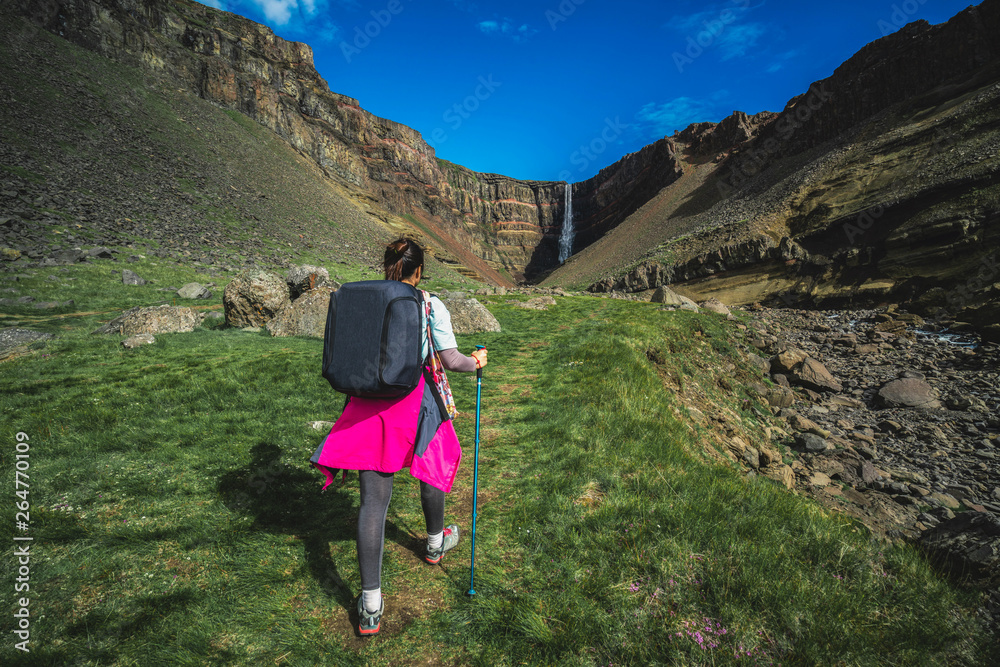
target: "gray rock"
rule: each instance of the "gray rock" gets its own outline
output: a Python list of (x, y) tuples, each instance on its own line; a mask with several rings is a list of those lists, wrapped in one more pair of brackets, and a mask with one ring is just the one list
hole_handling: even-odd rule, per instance
[(499, 323), (493, 315), (477, 300), (469, 298), (455, 298), (450, 295), (441, 299), (450, 312), (453, 330), (457, 334), (464, 334), (486, 332), (500, 332), (501, 328)]
[(62, 250), (53, 254), (52, 259), (58, 264), (73, 264), (84, 260), (89, 256), (78, 248), (72, 249)]
[(290, 290), (283, 278), (260, 269), (247, 269), (238, 274), (225, 288), (223, 298), (226, 320), (230, 326), (243, 328), (264, 326), (291, 303)]
[(186, 299), (210, 299), (212, 296), (212, 292), (204, 286), (198, 283), (188, 283), (181, 287), (176, 293), (178, 297)]
[(18, 250), (6, 247), (2, 247), (4, 248), (0, 248), (0, 260), (7, 261), (15, 261), (19, 259), (22, 255)]
[(889, 382), (880, 388), (876, 397), (875, 402), (878, 407), (888, 408), (901, 407), (909, 407), (921, 409), (938, 409), (942, 407), (933, 388), (924, 380), (916, 378), (904, 378)]
[(122, 281), (124, 285), (130, 285), (139, 286), (147, 284), (147, 281), (139, 276), (134, 272), (125, 268), (122, 272)]
[(688, 298), (683, 296), (678, 296), (682, 302), (679, 309), (692, 312), (700, 312), (701, 310), (699, 306), (692, 300)]
[(294, 301), (267, 323), (266, 327), (272, 336), (280, 337), (297, 336), (309, 336), (319, 338), (323, 338), (325, 331), (327, 316), (330, 300), (330, 295), (336, 290), (330, 286), (325, 286), (310, 290)]
[(113, 259), (114, 257), (113, 252), (107, 248), (103, 247), (95, 247), (87, 251), (87, 255), (92, 258), (99, 259)]
[(651, 298), (651, 302), (663, 304), (669, 306), (679, 307), (684, 303), (681, 297), (674, 292), (667, 286), (661, 286), (655, 290)]
[(556, 300), (550, 296), (540, 296), (528, 300), (527, 302), (519, 303), (519, 307), (532, 310), (548, 310), (549, 307), (557, 304)]
[(126, 349), (133, 349), (145, 345), (149, 345), (155, 343), (155, 337), (151, 334), (137, 334), (129, 337), (122, 341), (122, 346)]
[(53, 337), (52, 334), (37, 331), (28, 329), (16, 328), (5, 328), (0, 330), (0, 353), (17, 347), (29, 345), (36, 342), (49, 340)]
[(841, 384), (826, 368), (822, 363), (811, 357), (807, 357), (800, 366), (789, 374), (789, 379), (793, 384), (797, 384), (816, 391), (840, 392), (844, 389)]
[(162, 305), (153, 307), (136, 307), (124, 312), (118, 317), (93, 332), (95, 334), (114, 334), (130, 336), (137, 334), (153, 334), (187, 332), (193, 331), (199, 320), (198, 316), (192, 308)]
[(871, 484), (879, 479), (879, 475), (873, 465), (867, 460), (865, 460), (860, 463), (858, 472), (862, 480), (865, 484)]
[(825, 452), (828, 448), (828, 443), (824, 438), (812, 433), (797, 433), (794, 439), (796, 444), (801, 448), (808, 452)]
[(727, 316), (731, 315), (730, 309), (717, 299), (711, 298), (698, 305), (704, 310), (721, 315)]

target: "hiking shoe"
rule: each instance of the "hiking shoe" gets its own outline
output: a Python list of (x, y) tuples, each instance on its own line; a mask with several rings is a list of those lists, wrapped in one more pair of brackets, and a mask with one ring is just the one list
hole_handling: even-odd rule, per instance
[(380, 622), (384, 609), (384, 599), (380, 599), (380, 606), (378, 611), (374, 613), (370, 613), (364, 608), (363, 599), (363, 594), (358, 599), (359, 632), (361, 636), (369, 636), (377, 634), (380, 629)]
[(460, 531), (459, 526), (455, 524), (451, 524), (444, 529), (443, 534), (443, 541), (441, 547), (433, 550), (427, 547), (425, 557), (426, 562), (433, 564), (439, 563), (445, 553), (455, 547), (459, 541)]

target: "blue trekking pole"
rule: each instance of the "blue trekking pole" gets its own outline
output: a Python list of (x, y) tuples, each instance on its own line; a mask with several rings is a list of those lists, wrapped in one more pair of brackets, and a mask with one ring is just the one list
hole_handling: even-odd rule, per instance
[[(474, 477), (474, 497), (472, 519), (471, 565), (470, 584), (468, 595), (475, 596), (474, 583), (475, 543), (477, 508), (478, 484), (478, 470), (480, 435), (480, 419), (482, 376), (482, 368), (477, 368), (477, 375), (476, 419), (475, 442)], [(485, 346), (477, 345), (477, 349), (484, 349)]]

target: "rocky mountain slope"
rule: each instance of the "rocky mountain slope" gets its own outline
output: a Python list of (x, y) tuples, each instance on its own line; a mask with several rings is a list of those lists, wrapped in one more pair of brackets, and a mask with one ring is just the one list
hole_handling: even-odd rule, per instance
[[(926, 297), (924, 307), (957, 310), (994, 300), (997, 201), (998, 91), (1000, 51), (1000, 0), (988, 0), (935, 27), (920, 21), (869, 45), (778, 113), (734, 114), (718, 124), (699, 123), (628, 156), (587, 181), (573, 184), (577, 256), (558, 268), (558, 238), (564, 214), (565, 183), (521, 181), (494, 174), (477, 173), (439, 159), (416, 130), (366, 112), (357, 100), (331, 91), (314, 67), (309, 46), (283, 40), (263, 25), (186, 0), (13, 0), (9, 9), (49, 31), (110, 58), (143, 69), (187, 93), (241, 114), (268, 128), (321, 171), (332, 189), (344, 194), (369, 217), (424, 238), (440, 258), (467, 275), (500, 285), (546, 277), (550, 284), (637, 292), (671, 282), (694, 297), (717, 296), (730, 304), (775, 299), (800, 305), (872, 302)], [(981, 326), (988, 314), (968, 314)]]
[(790, 101), (782, 113), (749, 118), (739, 112), (716, 126), (700, 123), (672, 137), (685, 173), (549, 279), (554, 284), (581, 284), (590, 281), (592, 291), (641, 291), (671, 283), (691, 298), (717, 297), (730, 304), (769, 300), (788, 305), (835, 305), (906, 301), (927, 315), (943, 310), (989, 329), (997, 321), (995, 303), (998, 294), (997, 250), (1000, 245), (1000, 104), (1000, 2), (990, 1), (962, 12), (946, 24), (933, 27), (921, 21), (866, 47), (806, 94)]

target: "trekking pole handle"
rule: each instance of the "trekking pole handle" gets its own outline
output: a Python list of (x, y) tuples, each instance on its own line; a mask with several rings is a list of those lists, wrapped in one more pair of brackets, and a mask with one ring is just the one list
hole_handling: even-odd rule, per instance
[[(477, 378), (480, 379), (482, 378), (483, 371), (482, 367), (478, 367), (477, 370)], [(484, 345), (476, 345), (476, 350), (486, 349)]]

